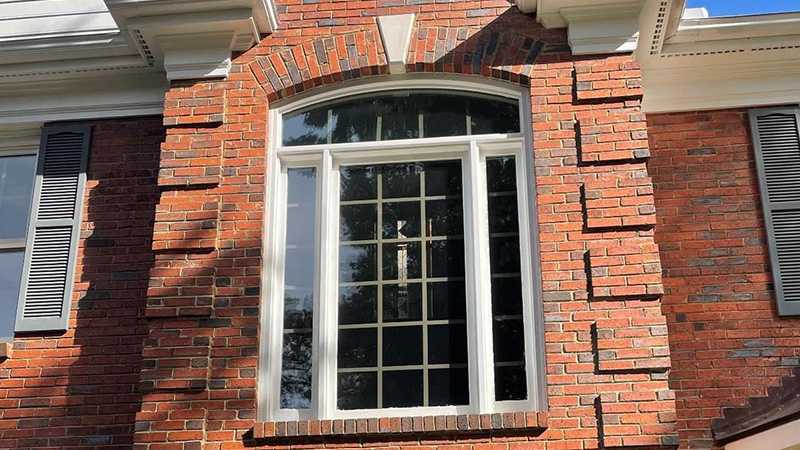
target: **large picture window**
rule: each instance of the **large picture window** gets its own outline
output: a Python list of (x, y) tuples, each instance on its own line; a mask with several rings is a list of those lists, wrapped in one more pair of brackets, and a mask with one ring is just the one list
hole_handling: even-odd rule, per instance
[(273, 161), (270, 177), (271, 205), (267, 227), (264, 325), (259, 414), (266, 420), (434, 415), (538, 410), (543, 408), (540, 315), (531, 217), (532, 183), (523, 130), (525, 97), (515, 91), (488, 86), (465, 86), (476, 93), (420, 83), (413, 89), (388, 83), (339, 92), (337, 97), (312, 98), (290, 108), (274, 110)]

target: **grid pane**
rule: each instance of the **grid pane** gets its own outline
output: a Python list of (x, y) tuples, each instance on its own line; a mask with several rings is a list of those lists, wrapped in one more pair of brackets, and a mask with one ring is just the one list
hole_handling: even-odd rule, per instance
[(489, 214), (488, 223), (490, 242), (490, 257), (493, 327), (493, 340), (495, 371), (495, 397), (497, 401), (527, 399), (527, 391), (525, 364), (525, 346), (520, 269), (519, 228), (517, 205), (516, 165), (513, 157), (486, 158), (487, 173), (488, 203)]
[[(359, 229), (380, 230), (376, 235), (343, 233), (340, 245), (340, 293), (338, 365), (338, 408), (343, 409), (431, 406), (467, 403), (469, 397), (467, 377), (467, 339), (465, 315), (463, 213), (461, 194), (461, 163), (457, 160), (425, 163), (391, 164), (341, 168), (341, 214), (349, 225), (353, 223), (353, 205), (368, 211), (377, 211), (377, 215), (358, 214)], [(356, 313), (357, 304), (363, 305), (366, 311)], [(373, 298), (378, 311), (373, 316)]]
[(36, 155), (22, 155), (14, 156), (0, 157), (0, 210), (4, 216), (0, 222), (0, 239), (10, 239), (21, 240), (25, 239), (27, 230), (34, 179), (34, 169), (36, 162)]
[(305, 409), (310, 408), (312, 384), (311, 372), (315, 261), (314, 234), (316, 210), (316, 171), (312, 168), (287, 169), (287, 223), (285, 255), (283, 339), (280, 404), (282, 408)]

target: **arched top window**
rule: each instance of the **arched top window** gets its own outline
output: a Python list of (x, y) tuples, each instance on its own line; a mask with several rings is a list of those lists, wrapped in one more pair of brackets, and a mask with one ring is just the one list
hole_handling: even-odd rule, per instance
[(283, 146), (292, 146), (382, 141), (405, 139), (516, 133), (520, 132), (519, 104), (517, 100), (490, 95), (461, 93), (436, 90), (396, 90), (392, 91), (355, 96), (316, 105), (283, 115), (282, 138)]
[(259, 390), (259, 418), (270, 420), (340, 419), (538, 411), (545, 408), (542, 323), (536, 262), (531, 145), (526, 137), (529, 126), (527, 93), (493, 83), (444, 78), (434, 80), (411, 78), (364, 83), (296, 100), (291, 105), (273, 106), (269, 159), (269, 209), (265, 247), (264, 312)]

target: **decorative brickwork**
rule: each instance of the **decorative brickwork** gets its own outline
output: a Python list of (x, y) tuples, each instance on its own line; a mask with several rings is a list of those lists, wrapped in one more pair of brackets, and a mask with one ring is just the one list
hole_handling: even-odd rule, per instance
[(597, 321), (595, 330), (597, 342), (598, 369), (603, 372), (644, 371), (655, 369), (668, 369), (670, 365), (666, 320), (657, 304), (652, 306), (644, 304), (639, 307), (631, 304), (624, 311), (616, 313), (607, 319), (601, 319)]
[(587, 181), (584, 188), (587, 227), (591, 229), (602, 228), (653, 226), (656, 221), (652, 181), (644, 172), (628, 172), (623, 176), (613, 176)]
[(750, 398), (764, 397), (800, 364), (800, 319), (777, 317), (764, 226), (747, 114), (743, 109), (648, 116), (648, 126), (653, 157), (650, 161), (659, 220), (656, 237), (661, 250), (665, 290), (663, 305), (668, 321), (672, 359), (671, 384), (677, 395), (678, 425), (682, 446), (701, 449), (716, 448), (711, 431), (712, 420), (723, 417), (724, 407), (744, 407)]
[(578, 100), (586, 101), (605, 100), (610, 98), (641, 97), (642, 91), (639, 67), (637, 63), (626, 57), (609, 57), (609, 58), (590, 61), (586, 64), (576, 65), (574, 73), (575, 81), (575, 95)]
[(588, 164), (614, 162), (645, 159), (650, 156), (647, 139), (646, 124), (643, 113), (641, 113), (638, 101), (626, 101), (621, 108), (581, 115), (578, 122), (577, 130), (579, 134), (579, 146), (581, 162)]
[(612, 297), (651, 296), (663, 294), (660, 259), (657, 246), (650, 237), (640, 238), (624, 239), (622, 243), (590, 249), (589, 262), (591, 273), (592, 296), (597, 297)]

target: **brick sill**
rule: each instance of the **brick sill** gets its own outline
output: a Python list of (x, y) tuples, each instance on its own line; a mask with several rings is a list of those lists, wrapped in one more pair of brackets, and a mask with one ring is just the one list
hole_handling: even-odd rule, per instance
[(367, 419), (352, 419), (258, 422), (253, 429), (253, 437), (259, 440), (282, 441), (298, 441), (319, 440), (329, 437), (355, 439), (393, 437), (411, 433), (415, 435), (436, 436), (458, 434), (503, 434), (542, 433), (548, 426), (548, 412), (518, 412), (511, 413), (408, 417), (379, 418)]

